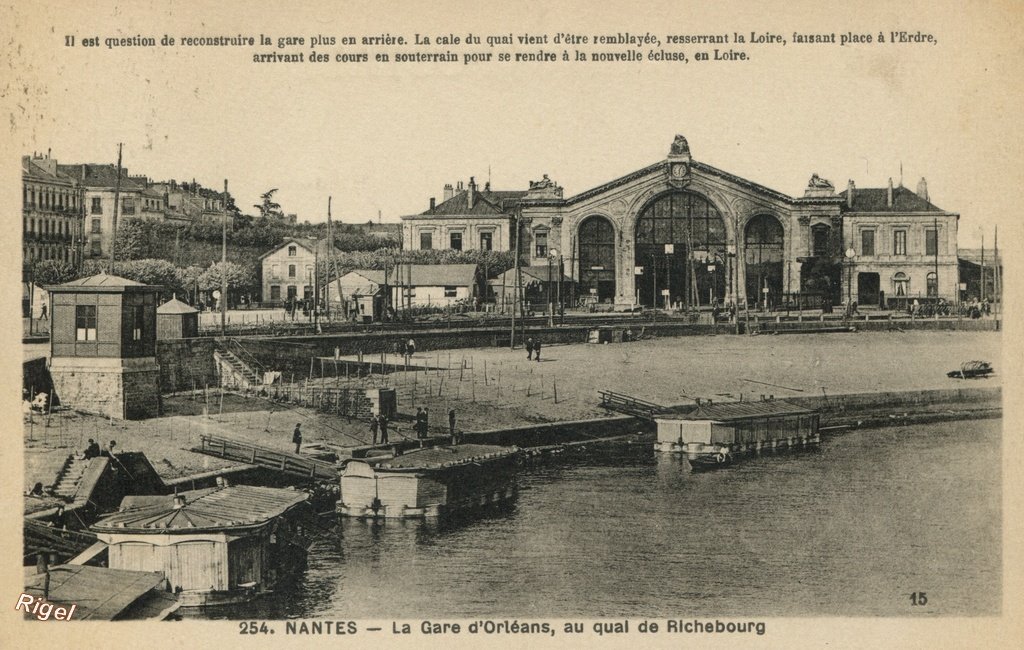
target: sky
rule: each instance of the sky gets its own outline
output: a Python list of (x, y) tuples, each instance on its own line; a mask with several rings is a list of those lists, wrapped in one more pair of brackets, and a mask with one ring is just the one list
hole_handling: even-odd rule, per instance
[[(20, 20), (40, 33), (18, 45), (25, 64), (15, 85), (25, 85), (11, 119), (23, 154), (50, 149), (59, 162), (116, 162), (117, 143), (124, 143), (124, 166), (132, 173), (159, 179), (193, 180), (219, 190), (225, 178), (242, 209), (252, 213), (261, 193), (275, 187), (282, 209), (312, 222), (325, 220), (328, 196), (333, 197), (333, 218), (354, 223), (423, 212), (447, 183), (490, 180), (494, 189), (523, 189), (546, 173), (571, 196), (664, 158), (675, 133), (687, 136), (694, 158), (795, 197), (801, 195), (812, 172), (831, 180), (840, 192), (852, 178), (859, 187), (883, 187), (890, 177), (912, 189), (926, 176), (932, 202), (960, 215), (960, 245), (972, 246), (1000, 220), (1015, 228), (1016, 197), (1003, 189), (1022, 180), (1020, 167), (1000, 163), (1019, 158), (1019, 89), (1006, 85), (1007, 71), (1017, 60), (992, 33), (1001, 25), (981, 11), (950, 15), (921, 4), (885, 5), (857, 17), (814, 3), (758, 15), (741, 5), (654, 4), (645, 15), (620, 5), (586, 17), (539, 3), (485, 10), (471, 3), (409, 15), (348, 3), (345, 11), (288, 12), (280, 8), (219, 3), (198, 18), (181, 4), (154, 2), (87, 10), (73, 3), (56, 2)], [(878, 33), (880, 28), (920, 30), (936, 34), (939, 45), (826, 48), (821, 46), (747, 47), (749, 62), (606, 64), (253, 64), (249, 50), (226, 48), (65, 48), (63, 38), (114, 35), (313, 34), (495, 35), (565, 31), (584, 33), (778, 33), (790, 39), (793, 31)]]

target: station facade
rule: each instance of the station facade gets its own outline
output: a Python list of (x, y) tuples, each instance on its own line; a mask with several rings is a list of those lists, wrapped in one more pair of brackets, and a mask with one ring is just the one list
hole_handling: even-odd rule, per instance
[(547, 175), (524, 191), (491, 191), (489, 184), (481, 190), (472, 178), (466, 188), (446, 186), (444, 200), (422, 213), (403, 217), (405, 248), (516, 250), (516, 231), (523, 264), (540, 267), (557, 259), (589, 300), (618, 306), (697, 307), (735, 302), (772, 308), (799, 302), (811, 308), (857, 300), (861, 305), (891, 306), (915, 299), (956, 299), (958, 286), (956, 241), (958, 216), (930, 204), (923, 179), (916, 193), (902, 187), (856, 188), (852, 180), (840, 194), (829, 181), (813, 174), (801, 197), (793, 197), (695, 160), (684, 136), (676, 136), (666, 159), (569, 198)]

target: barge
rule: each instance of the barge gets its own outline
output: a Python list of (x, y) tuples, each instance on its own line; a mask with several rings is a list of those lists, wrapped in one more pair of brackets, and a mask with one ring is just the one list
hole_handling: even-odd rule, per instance
[(433, 518), (467, 511), (486, 506), (510, 502), (516, 495), (515, 477), (521, 454), (519, 448), (487, 445), (461, 444), (430, 447), (380, 459), (352, 459), (347, 461), (340, 479), (341, 492), (337, 510), (344, 516), (364, 518)]
[(163, 496), (127, 496), (122, 502), (120, 510), (94, 524), (92, 528), (99, 540), (107, 544), (110, 569), (159, 572), (165, 576), (182, 607), (199, 607), (246, 602), (273, 590), (281, 581), (304, 569), (309, 541), (303, 532), (302, 519), (308, 515), (308, 495), (303, 491), (240, 485), (204, 489)]
[(654, 447), (657, 451), (684, 454), (694, 468), (718, 467), (731, 463), (740, 454), (770, 449), (802, 447), (820, 443), (820, 420), (818, 412), (781, 400), (770, 399), (758, 402), (698, 403), (697, 408), (688, 413), (677, 415), (662, 415), (654, 418), (657, 425), (657, 440)]

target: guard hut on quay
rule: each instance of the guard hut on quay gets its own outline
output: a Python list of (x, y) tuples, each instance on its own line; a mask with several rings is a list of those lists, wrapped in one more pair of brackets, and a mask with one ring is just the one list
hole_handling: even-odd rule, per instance
[(62, 402), (79, 410), (120, 419), (140, 419), (160, 415), (159, 366), (156, 359), (156, 305), (159, 286), (147, 285), (117, 276), (102, 273), (49, 288), (52, 310), (50, 371), (56, 392)]
[(157, 338), (160, 340), (198, 337), (198, 310), (191, 306), (179, 300), (175, 297), (157, 307)]
[(803, 446), (820, 442), (818, 413), (783, 400), (764, 399), (760, 401), (716, 403), (710, 402), (698, 403), (697, 408), (686, 414), (654, 417), (657, 426), (657, 441), (654, 446), (658, 451), (683, 453), (694, 466), (727, 464), (740, 453), (785, 447)]
[(307, 513), (308, 494), (299, 490), (245, 486), (223, 486), (163, 496), (129, 496), (123, 500), (119, 511), (97, 522), (92, 528), (99, 540), (108, 545), (110, 568), (140, 571), (159, 571), (165, 575), (182, 606), (204, 606), (244, 602), (273, 589), (280, 580), (304, 568), (308, 542), (303, 534), (301, 520)]

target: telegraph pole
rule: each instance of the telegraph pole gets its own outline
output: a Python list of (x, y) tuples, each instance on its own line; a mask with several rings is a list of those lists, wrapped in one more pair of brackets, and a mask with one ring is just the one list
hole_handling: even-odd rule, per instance
[(514, 340), (515, 336), (516, 310), (519, 299), (519, 277), (520, 235), (520, 226), (521, 208), (518, 214), (513, 218), (514, 224), (514, 280), (513, 301), (511, 319), (510, 350), (515, 350), (515, 344)]
[(221, 297), (220, 302), (221, 310), (221, 335), (226, 337), (226, 327), (227, 293), (228, 288), (227, 277), (227, 262), (226, 251), (228, 204), (228, 180), (224, 179), (224, 192), (222, 218), (222, 232), (221, 287)]
[(122, 168), (122, 143), (118, 143), (118, 158), (116, 174), (114, 198), (114, 206), (112, 216), (112, 229), (109, 273), (113, 276), (114, 270), (115, 254), (120, 196), (120, 191)]
[(328, 198), (327, 223), (327, 229), (328, 255), (326, 279), (325, 294), (325, 313), (328, 321), (330, 321), (330, 297), (331, 267), (333, 263), (333, 257), (334, 243), (332, 235), (331, 208), (332, 197), (330, 195)]

